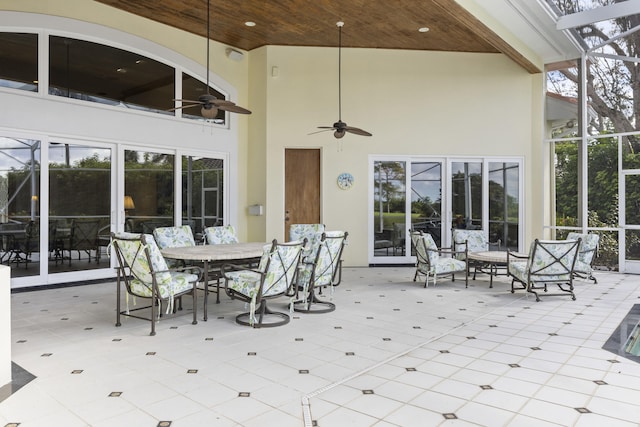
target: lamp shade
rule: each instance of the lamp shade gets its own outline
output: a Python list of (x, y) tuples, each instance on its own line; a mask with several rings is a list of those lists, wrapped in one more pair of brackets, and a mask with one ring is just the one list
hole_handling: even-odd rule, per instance
[(135, 209), (135, 205), (133, 200), (131, 196), (125, 195), (124, 198), (124, 209), (127, 210)]

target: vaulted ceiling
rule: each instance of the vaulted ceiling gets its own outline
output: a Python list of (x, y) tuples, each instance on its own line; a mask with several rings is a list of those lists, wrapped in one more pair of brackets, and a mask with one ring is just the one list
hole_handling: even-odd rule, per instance
[[(541, 72), (538, 67), (454, 0), (312, 0), (253, 0), (231, 1), (211, 0), (210, 29), (211, 38), (222, 43), (248, 51), (265, 45), (338, 46), (336, 22), (344, 21), (342, 44), (346, 47), (496, 53), (503, 53), (531, 73)], [(142, 17), (203, 36), (207, 33), (207, 0), (95, 0), (102, 3)], [(489, 0), (490, 7), (511, 8), (510, 14), (523, 15), (519, 3), (532, 5), (540, 9), (535, 0)], [(520, 31), (532, 31), (525, 26), (520, 25)], [(539, 27), (538, 23), (531, 21), (529, 27)], [(247, 26), (245, 22), (253, 22), (256, 26)], [(427, 32), (419, 32), (419, 28), (428, 28)], [(524, 15), (531, 11), (529, 6)]]

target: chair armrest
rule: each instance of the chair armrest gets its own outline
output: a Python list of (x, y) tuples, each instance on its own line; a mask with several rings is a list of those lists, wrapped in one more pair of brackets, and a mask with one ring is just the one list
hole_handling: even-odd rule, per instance
[(455, 250), (449, 247), (444, 247), (442, 248), (436, 249), (432, 249), (426, 248), (427, 251), (438, 252), (441, 256), (442, 254), (446, 255), (450, 255), (453, 256), (459, 254), (467, 254), (467, 250), (465, 246), (465, 250)]
[(529, 256), (530, 255), (521, 255), (517, 253), (511, 251), (507, 251), (507, 265), (509, 262), (516, 261), (521, 261), (528, 260)]
[(187, 265), (189, 266), (185, 266), (167, 269), (168, 270), (155, 271), (151, 274), (156, 275), (161, 273), (182, 272), (186, 272), (190, 274), (194, 274), (198, 275), (198, 282), (202, 280), (203, 273), (203, 269), (198, 266)]
[(239, 271), (243, 270), (247, 271), (251, 271), (264, 276), (264, 272), (257, 269), (248, 267), (245, 265), (240, 265), (229, 263), (225, 263), (220, 266), (220, 268), (222, 276), (226, 278), (226, 273), (230, 271)]

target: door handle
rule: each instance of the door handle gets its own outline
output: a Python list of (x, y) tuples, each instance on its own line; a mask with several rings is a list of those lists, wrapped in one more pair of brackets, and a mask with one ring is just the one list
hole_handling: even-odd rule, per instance
[(289, 213), (290, 214), (289, 210), (288, 210), (286, 211), (285, 212), (285, 221), (289, 221), (290, 219)]

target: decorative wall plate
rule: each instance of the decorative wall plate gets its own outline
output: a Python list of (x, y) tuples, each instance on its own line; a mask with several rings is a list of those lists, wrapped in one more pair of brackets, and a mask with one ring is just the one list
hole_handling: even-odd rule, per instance
[(338, 187), (344, 190), (351, 188), (354, 182), (354, 177), (349, 173), (342, 173), (338, 176), (337, 183)]

